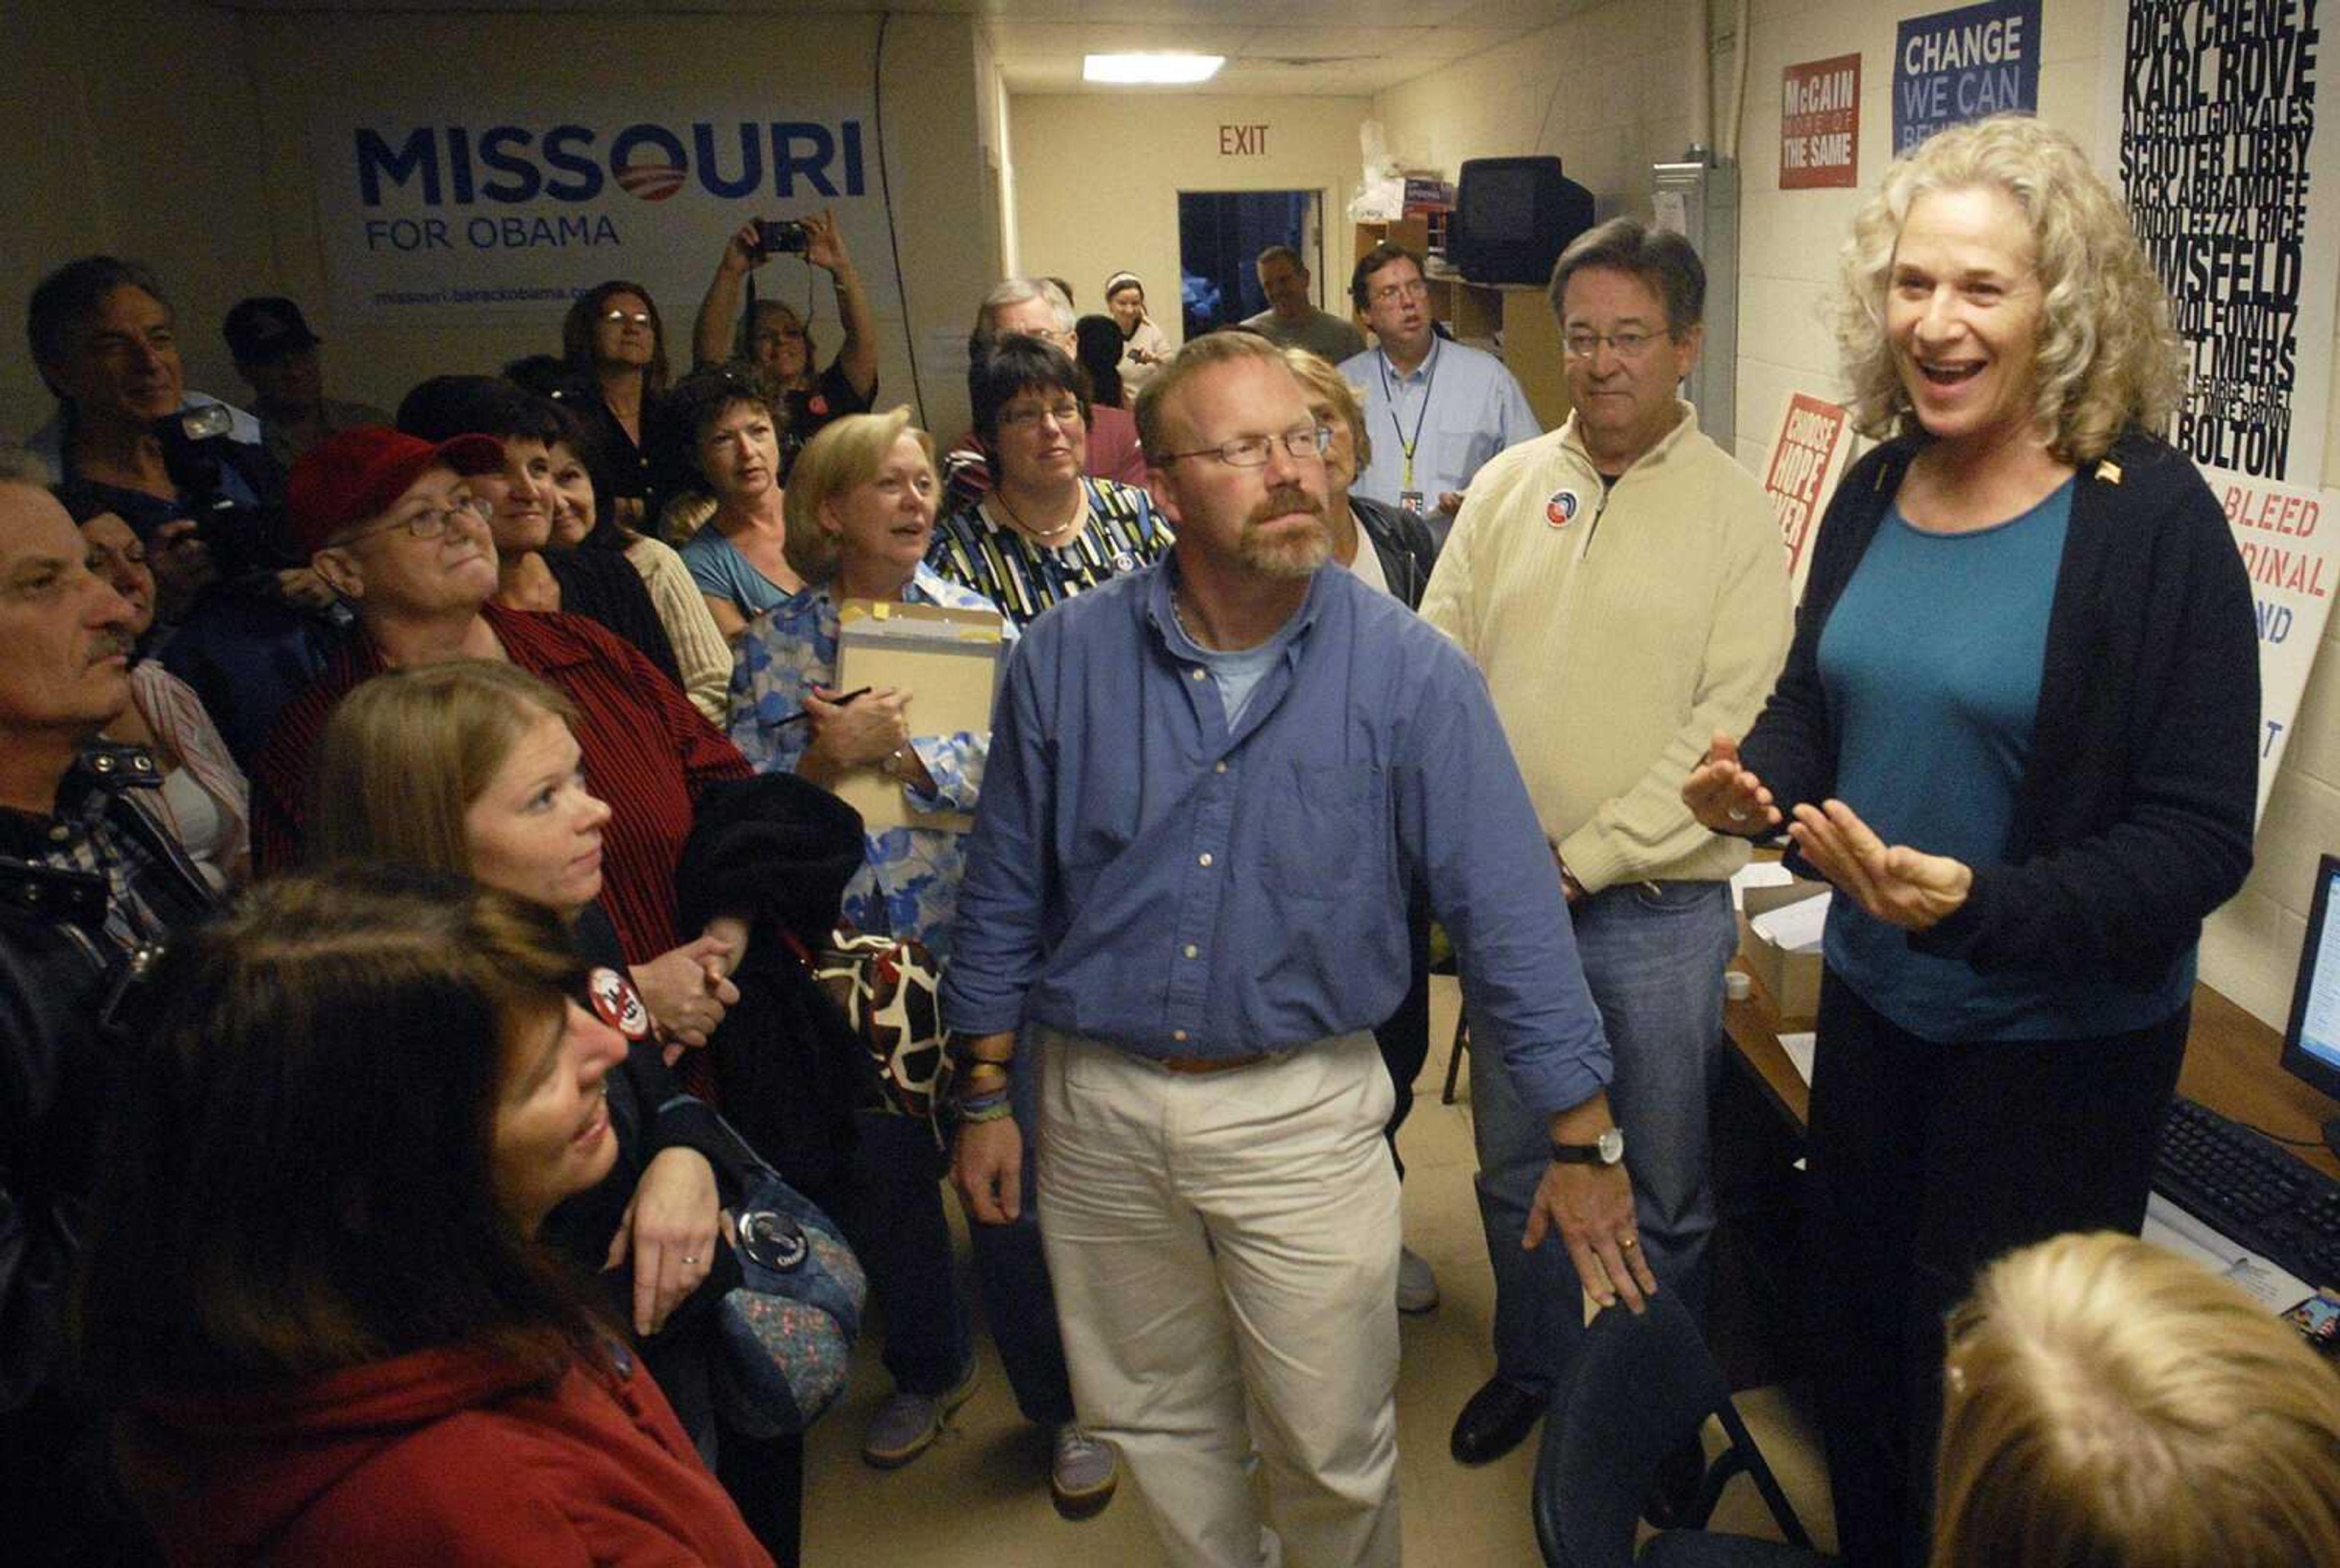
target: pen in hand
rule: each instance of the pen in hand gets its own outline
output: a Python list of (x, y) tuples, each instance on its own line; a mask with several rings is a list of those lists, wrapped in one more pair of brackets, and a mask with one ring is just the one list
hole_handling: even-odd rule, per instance
[[(866, 686), (844, 693), (831, 700), (835, 706), (843, 706), (869, 692), (873, 688)], [(775, 728), (781, 728), (807, 719), (808, 716), (808, 710), (801, 710), (781, 720)]]

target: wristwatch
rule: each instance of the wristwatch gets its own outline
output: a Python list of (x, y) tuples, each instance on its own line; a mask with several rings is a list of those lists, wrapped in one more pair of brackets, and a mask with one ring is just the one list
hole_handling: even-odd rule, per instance
[(1612, 1126), (1602, 1132), (1595, 1142), (1588, 1144), (1573, 1144), (1552, 1141), (1550, 1146), (1552, 1158), (1555, 1163), (1592, 1165), (1612, 1166), (1621, 1163), (1624, 1154), (1624, 1136), (1621, 1128)]

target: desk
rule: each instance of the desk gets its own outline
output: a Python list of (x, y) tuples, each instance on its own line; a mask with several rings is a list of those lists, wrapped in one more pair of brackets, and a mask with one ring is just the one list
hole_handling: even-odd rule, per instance
[[(2340, 1113), (2340, 1107), (2279, 1067), (2281, 1035), (2205, 984), (2197, 984), (2178, 1092), (2219, 1114), (2290, 1138), (2315, 1138), (2324, 1121)], [(1800, 1137), (1808, 1125), (1810, 1089), (1778, 1042), (1775, 1010), (1760, 980), (1750, 975), (1750, 997), (1725, 1002), (1725, 1028), (1734, 1048), (1730, 1057), (1750, 1078), (1764, 1098)], [(2326, 1174), (2340, 1178), (2340, 1159), (2319, 1142), (2291, 1151)]]
[[(1790, 1167), (1800, 1154), (1809, 1112), (1810, 1088), (1778, 1042), (1776, 1009), (1760, 979), (1750, 974), (1750, 996), (1725, 1003), (1725, 1024), (1736, 1080), (1717, 1092), (1718, 1282), (1710, 1336), (1735, 1389), (1783, 1381), (1810, 1369), (1802, 1279), (1795, 1269), (1803, 1200), (1801, 1175)], [(2280, 1035), (2206, 986), (2197, 986), (2178, 1091), (2223, 1115), (2292, 1137), (2314, 1137), (2335, 1104), (2279, 1067)], [(2325, 1173), (2340, 1177), (2340, 1162), (2319, 1143), (2290, 1150)]]

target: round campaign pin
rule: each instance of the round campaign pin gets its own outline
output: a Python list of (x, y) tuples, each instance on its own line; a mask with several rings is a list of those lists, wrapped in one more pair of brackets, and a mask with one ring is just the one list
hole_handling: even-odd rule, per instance
[(647, 1007), (629, 978), (612, 968), (601, 967), (594, 968), (589, 977), (588, 988), (590, 1004), (602, 1021), (631, 1041), (648, 1038), (651, 1026)]
[(1136, 559), (1131, 552), (1125, 551), (1115, 553), (1112, 562), (1115, 573), (1125, 573), (1135, 571), (1137, 564)]
[(1573, 519), (1579, 510), (1580, 502), (1577, 494), (1572, 490), (1564, 488), (1554, 491), (1546, 503), (1545, 515), (1549, 525), (1556, 530), (1565, 528)]

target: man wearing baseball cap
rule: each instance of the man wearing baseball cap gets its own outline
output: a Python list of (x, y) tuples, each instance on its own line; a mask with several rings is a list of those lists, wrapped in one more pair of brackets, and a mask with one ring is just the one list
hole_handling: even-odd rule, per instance
[(322, 343), (293, 301), (278, 295), (245, 298), (228, 311), (223, 331), (239, 374), (254, 391), (253, 411), (262, 422), (263, 444), (279, 463), (289, 469), (300, 456), (329, 433), (360, 427), (391, 425), (390, 414), (369, 404), (325, 397), (319, 349)]

